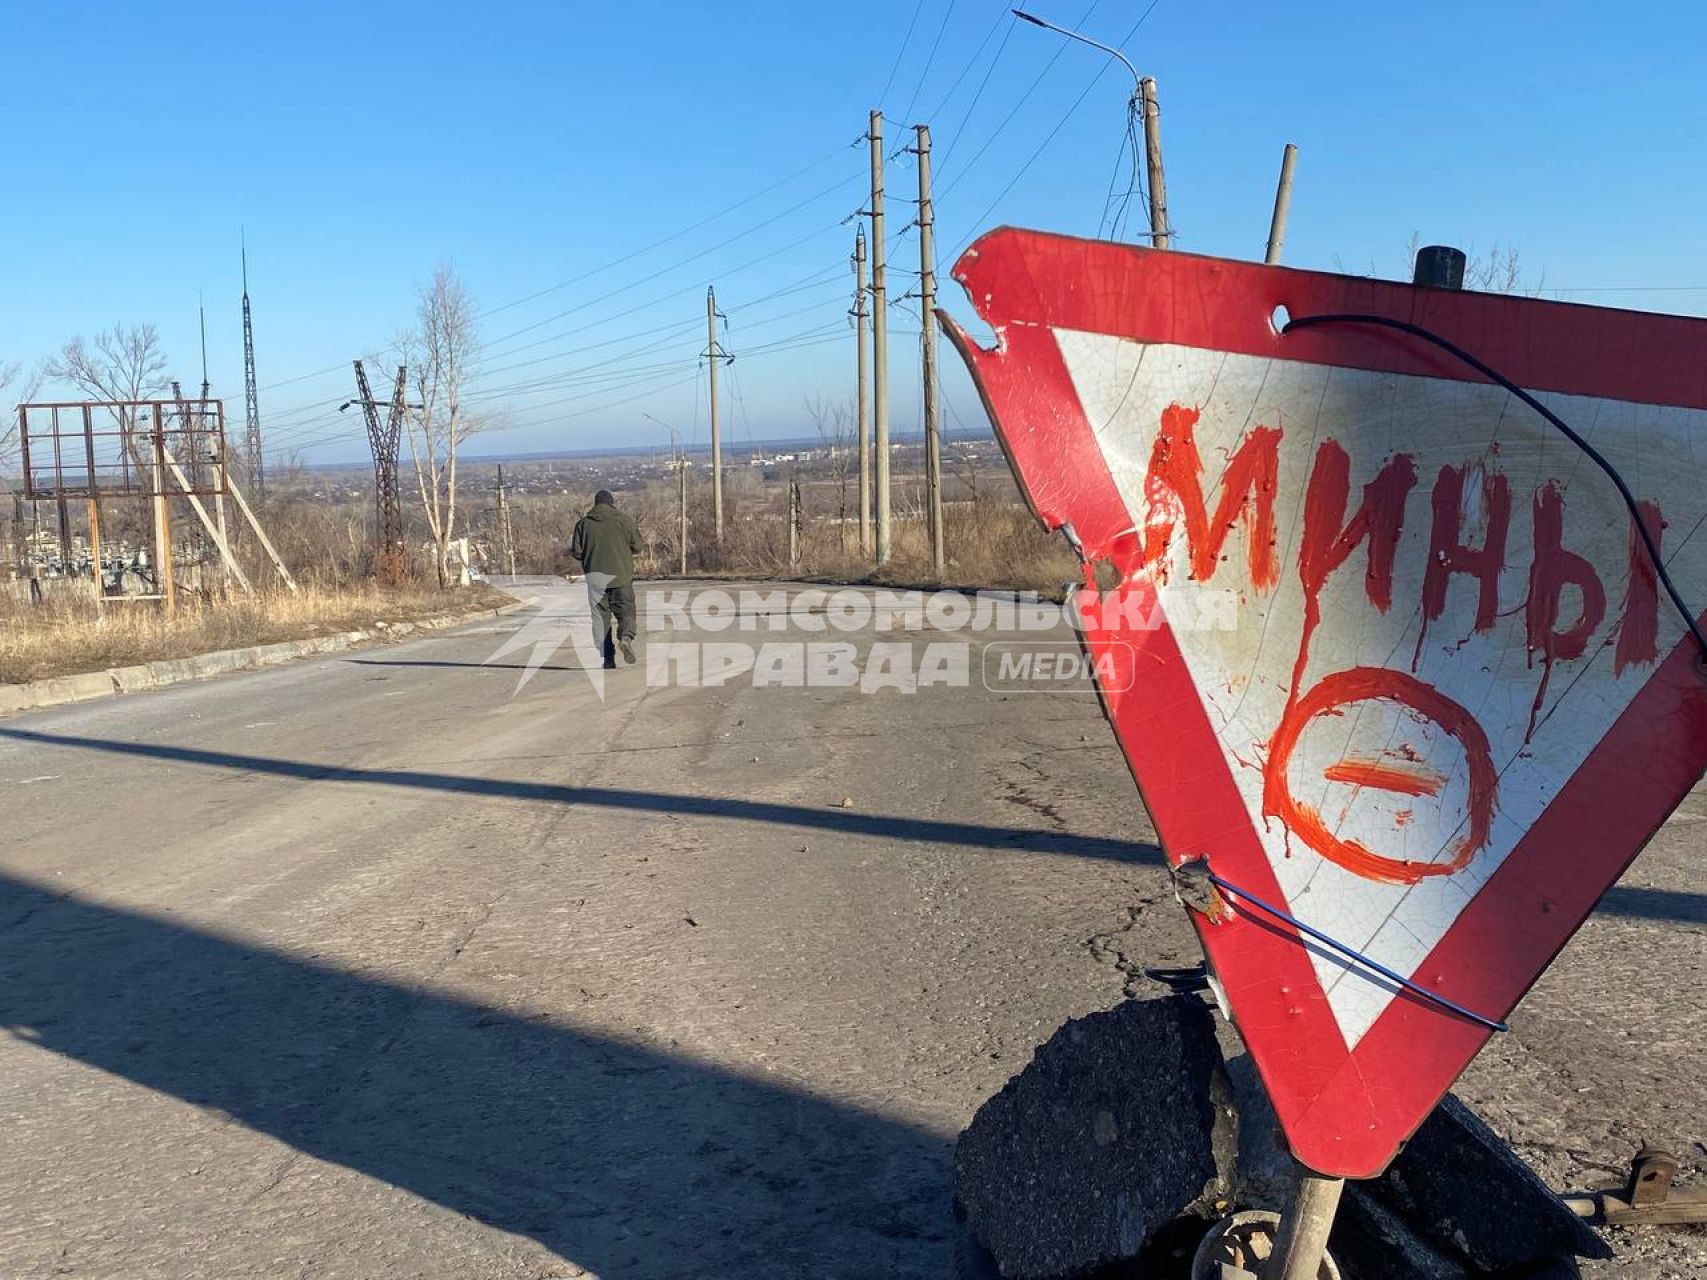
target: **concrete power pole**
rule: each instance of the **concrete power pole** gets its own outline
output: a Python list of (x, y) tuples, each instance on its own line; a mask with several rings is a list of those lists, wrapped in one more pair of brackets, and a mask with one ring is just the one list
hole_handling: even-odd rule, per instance
[(873, 359), (875, 476), (875, 559), (878, 564), (888, 563), (891, 553), (889, 413), (887, 367), (887, 301), (885, 272), (884, 189), (884, 160), (881, 110), (871, 110), (869, 131), (871, 184)]
[(866, 245), (863, 224), (857, 230), (854, 258), (856, 281), (855, 303), (857, 376), (857, 400), (856, 404), (859, 501), (859, 549), (863, 558), (872, 555), (872, 495), (870, 414), (868, 370), (868, 309), (866, 267)]
[(1171, 234), (1169, 229), (1164, 172), (1161, 151), (1159, 118), (1160, 112), (1155, 78), (1145, 77), (1140, 82), (1153, 247), (1168, 250), (1171, 246)]
[(499, 530), (501, 550), (507, 573), (512, 578), (516, 576), (515, 544), (510, 510), (502, 465), (499, 463), (497, 470), (497, 499)]
[(941, 486), (941, 458), (936, 345), (934, 237), (934, 214), (931, 191), (931, 144), (928, 124), (920, 124), (916, 127), (919, 189), (919, 232), (922, 327), (921, 352), (923, 385), (922, 394), (926, 454), (927, 506), (933, 572), (940, 577), (946, 567)]
[(718, 363), (722, 356), (716, 337), (716, 323), (717, 315), (713, 288), (708, 287), (706, 308), (707, 324), (707, 355), (709, 375), (710, 435), (711, 440), (714, 538), (720, 552), (723, 543), (724, 529), (723, 485), (717, 374)]
[(799, 566), (803, 539), (803, 514), (801, 492), (797, 478), (791, 477), (789, 483), (789, 560), (791, 566)]
[(1289, 142), (1284, 148), (1283, 157), (1264, 260), (1266, 264), (1273, 265), (1280, 263), (1284, 242), (1295, 170), (1297, 147)]
[(687, 491), (687, 465), (685, 454), (678, 448), (676, 452), (676, 466), (678, 482), (679, 562), (679, 573), (684, 579), (687, 575), (688, 561), (688, 514)]
[(25, 577), (28, 558), (23, 498), (21, 492), (13, 492), (12, 496), (11, 535), (13, 574), (14, 579)]

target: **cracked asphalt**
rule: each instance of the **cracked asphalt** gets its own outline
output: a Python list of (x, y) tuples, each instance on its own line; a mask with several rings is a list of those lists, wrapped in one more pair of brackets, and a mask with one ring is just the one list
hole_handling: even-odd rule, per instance
[[(895, 690), (648, 687), (641, 668), (614, 672), (602, 703), (567, 645), (519, 690), (525, 652), (481, 665), (522, 622), (516, 618), (293, 666), (0, 721), (0, 1124), (0, 1277), (112, 1277), (935, 1277), (947, 1274), (949, 1146), (971, 1114), (1061, 1022), (1148, 988), (1140, 968), (1198, 959), (1130, 780), (1092, 697), (969, 688)], [(1707, 795), (1695, 795), (1465, 1077), (1461, 1093), (1556, 1186), (1606, 1185), (1642, 1139), (1676, 1149), (1698, 1177), (1706, 1157), (1706, 916), (1696, 824), (1707, 818)], [(1617, 1232), (1624, 1258), (1597, 1276), (1707, 1276), (1707, 1243), (1697, 1231)]]

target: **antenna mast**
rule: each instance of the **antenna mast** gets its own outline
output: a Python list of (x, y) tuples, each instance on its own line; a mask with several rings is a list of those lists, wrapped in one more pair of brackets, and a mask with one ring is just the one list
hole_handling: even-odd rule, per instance
[(204, 402), (209, 398), (210, 386), (207, 369), (206, 335), (205, 324), (205, 305), (200, 295), (198, 295), (198, 310), (200, 329), (202, 378), (201, 385), (201, 398)]
[[(242, 244), (242, 275), (243, 283), (242, 308), (245, 372), (246, 449), (249, 465), (251, 482), (258, 502), (265, 499), (265, 484), (250, 301), (247, 287), (246, 244), (246, 240)], [(204, 335), (204, 379), (205, 375), (205, 339)]]

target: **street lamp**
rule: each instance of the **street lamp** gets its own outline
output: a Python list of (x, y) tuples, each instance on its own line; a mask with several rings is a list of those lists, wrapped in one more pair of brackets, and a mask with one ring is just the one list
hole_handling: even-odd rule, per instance
[(673, 454), (676, 455), (679, 464), (679, 449), (677, 443), (679, 434), (676, 428), (651, 413), (642, 411), (642, 416), (660, 425), (665, 426), (670, 436)]
[(1119, 60), (1131, 74), (1135, 85), (1133, 101), (1141, 99), (1142, 81), (1138, 71), (1128, 58), (1118, 49), (1098, 41), (1079, 32), (1053, 23), (1015, 7), (1011, 12), (1017, 17), (1036, 26), (1052, 31), (1096, 48)]
[(1048, 21), (1017, 7), (1010, 11), (1018, 18), (1036, 26), (1090, 46), (1118, 60), (1134, 79), (1134, 91), (1128, 103), (1129, 121), (1141, 112), (1144, 126), (1150, 194), (1149, 200), (1151, 229), (1149, 234), (1153, 248), (1168, 249), (1171, 243), (1166, 210), (1164, 180), (1161, 163), (1159, 132), (1159, 111), (1156, 105), (1154, 81), (1145, 79), (1122, 51), (1077, 31)]

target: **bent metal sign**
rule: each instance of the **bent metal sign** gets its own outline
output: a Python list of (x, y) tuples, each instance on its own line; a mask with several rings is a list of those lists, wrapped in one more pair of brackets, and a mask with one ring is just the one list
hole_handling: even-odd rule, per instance
[[(989, 350), (942, 317), (968, 363), (1032, 509), (1076, 541), (1087, 568), (1079, 603), (1091, 656), (1126, 645), (1131, 678), (1103, 690), (1104, 704), (1172, 863), (1202, 863), (1235, 893), (1192, 915), (1224, 999), (1260, 1071), (1296, 1157), (1322, 1173), (1370, 1177), (1385, 1166), (1483, 1044), (1492, 1021), (1508, 1013), (1700, 775), (1707, 758), (1707, 691), (1694, 641), (1663, 591), (1628, 504), (1589, 456), (1510, 391), (1415, 335), (1349, 322), (1282, 332), (1281, 318), (1355, 314), (1409, 322), (1448, 339), (1539, 398), (1619, 471), (1685, 602), (1706, 603), (1707, 322), (1399, 285), (1002, 229), (979, 239), (954, 270), (996, 340)], [(1168, 625), (1204, 589), (1235, 592), (1239, 616), (1231, 629)]]

